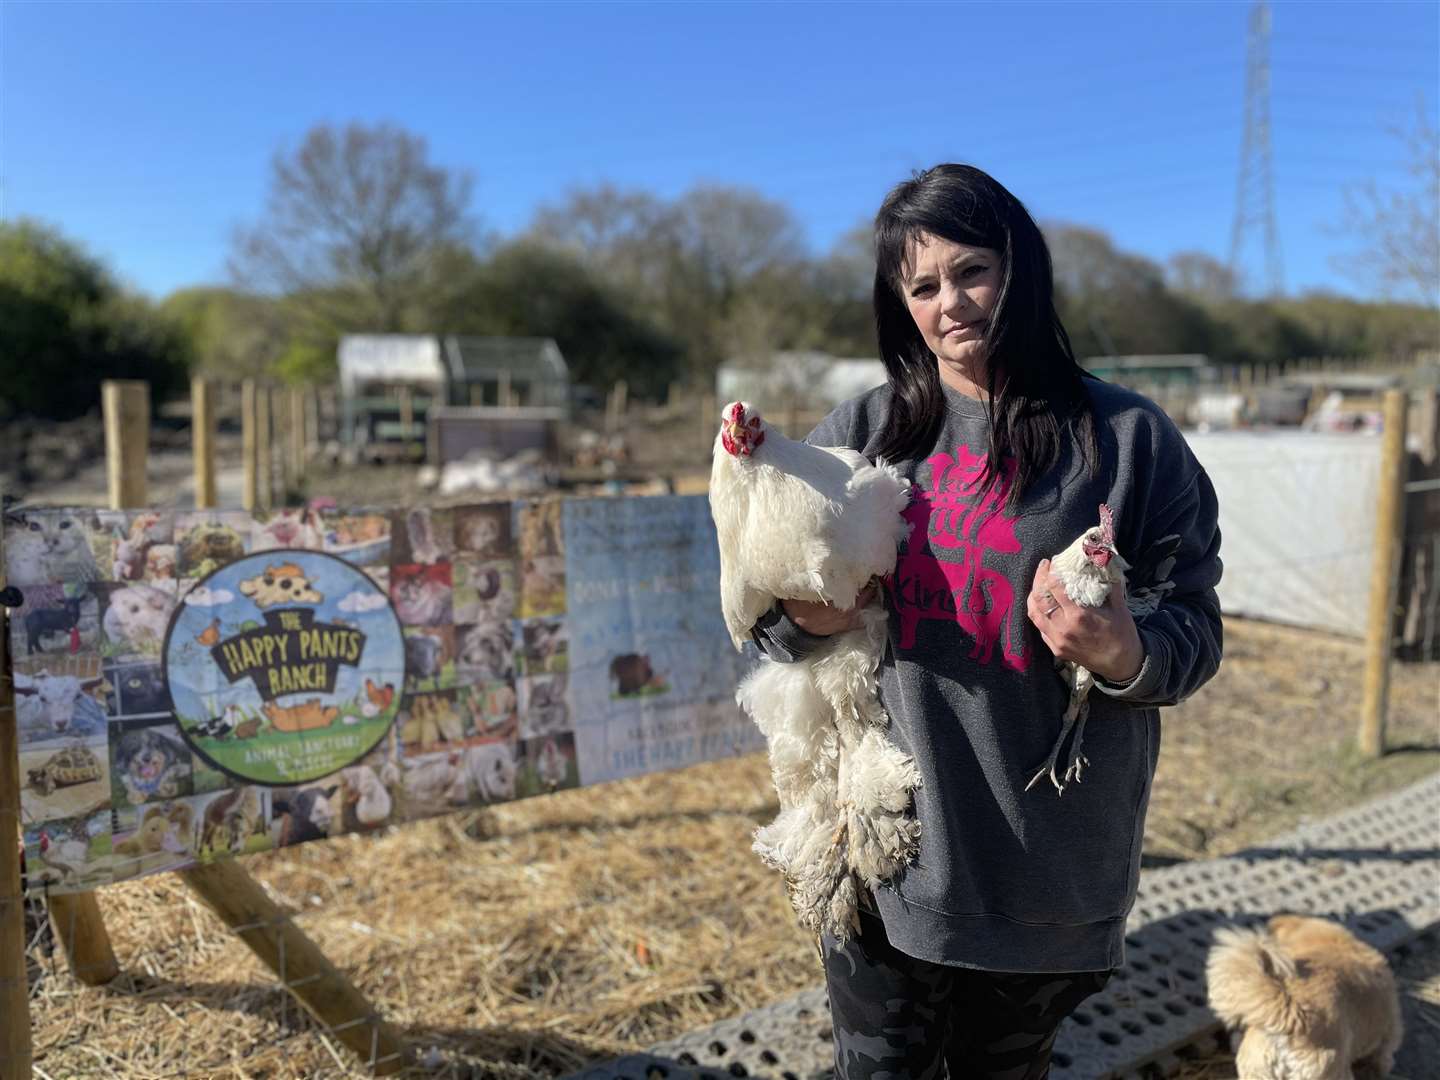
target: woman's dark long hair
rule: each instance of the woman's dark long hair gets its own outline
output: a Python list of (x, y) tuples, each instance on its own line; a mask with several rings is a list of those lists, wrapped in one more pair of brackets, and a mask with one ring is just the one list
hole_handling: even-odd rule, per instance
[(1013, 514), (1028, 486), (1060, 460), (1064, 428), (1071, 426), (1093, 477), (1099, 465), (1093, 411), (1081, 382), (1085, 377), (1054, 307), (1052, 263), (1043, 235), (1023, 205), (994, 178), (971, 166), (942, 163), (897, 185), (884, 200), (875, 221), (876, 272), (873, 297), (879, 347), (894, 400), (875, 453), (889, 460), (914, 459), (932, 449), (946, 412), (937, 359), (927, 346), (905, 303), (902, 283), (912, 243), (924, 234), (1001, 253), (1002, 281), (983, 334), (987, 352), (990, 441), (982, 494), (1000, 483), (1003, 463), (1009, 457), (1017, 465), (1005, 508)]

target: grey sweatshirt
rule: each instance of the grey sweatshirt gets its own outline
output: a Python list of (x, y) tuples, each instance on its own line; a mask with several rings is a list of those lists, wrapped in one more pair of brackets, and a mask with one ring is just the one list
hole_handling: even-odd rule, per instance
[[(1034, 482), (1013, 519), (1001, 509), (1008, 482), (978, 505), (973, 492), (988, 450), (988, 424), (982, 403), (947, 388), (945, 421), (934, 449), (920, 461), (896, 462), (917, 487), (907, 515), (914, 527), (885, 594), (891, 621), (879, 686), (897, 744), (913, 755), (924, 781), (914, 797), (922, 838), (916, 861), (874, 896), (891, 941), (908, 955), (936, 962), (998, 971), (1055, 972), (1109, 969), (1123, 963), (1125, 918), (1136, 894), (1145, 815), (1160, 744), (1159, 707), (1185, 699), (1215, 673), (1221, 658), (1222, 626), (1215, 586), (1221, 575), (1216, 499), (1211, 484), (1174, 424), (1150, 401), (1121, 387), (1086, 379), (1096, 416), (1101, 466), (1093, 480), (1073, 444), (1052, 471)], [(1090, 767), (1061, 797), (1047, 780), (1022, 790), (1054, 744), (1068, 697), (1052, 656), (1026, 615), (1025, 601), (1040, 560), (1057, 555), (1097, 520), (1102, 501), (1115, 510), (1118, 551), (1130, 564), (1129, 595), (1149, 598), (1155, 610), (1136, 620), (1145, 656), (1141, 672), (1123, 687), (1097, 682), (1083, 743)], [(812, 444), (849, 447), (872, 455), (892, 397), (883, 386), (836, 408), (806, 439)], [(773, 661), (794, 662), (823, 641), (796, 626), (777, 606), (754, 627), (753, 640)]]

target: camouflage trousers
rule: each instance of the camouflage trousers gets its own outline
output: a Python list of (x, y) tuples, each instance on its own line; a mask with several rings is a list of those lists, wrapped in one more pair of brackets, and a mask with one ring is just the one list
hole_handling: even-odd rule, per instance
[(840, 947), (827, 935), (821, 943), (833, 1023), (836, 1080), (1044, 1080), (1049, 1074), (1052, 1045), (1060, 1023), (1087, 997), (1104, 987), (1110, 971), (1053, 974), (1007, 973), (982, 971), (932, 963), (905, 955), (889, 944), (879, 917), (861, 910), (861, 933)]

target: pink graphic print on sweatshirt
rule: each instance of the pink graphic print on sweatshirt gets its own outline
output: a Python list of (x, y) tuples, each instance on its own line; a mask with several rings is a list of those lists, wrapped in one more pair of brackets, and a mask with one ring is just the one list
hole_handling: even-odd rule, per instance
[(941, 452), (928, 460), (932, 475), (928, 492), (916, 489), (904, 516), (913, 527), (905, 552), (898, 561), (892, 584), (892, 599), (900, 624), (899, 648), (913, 648), (920, 620), (931, 619), (956, 622), (974, 639), (969, 657), (985, 665), (993, 661), (997, 643), (1001, 645), (1001, 662), (1017, 671), (1027, 671), (1032, 654), (1025, 644), (1023, 622), (1018, 629), (1010, 625), (1017, 614), (1015, 588), (1001, 573), (983, 564), (987, 552), (1015, 553), (1021, 550), (1012, 519), (1000, 511), (1013, 482), (1014, 462), (1006, 463), (1000, 482), (981, 498), (978, 493), (987, 457), (961, 445), (953, 455)]

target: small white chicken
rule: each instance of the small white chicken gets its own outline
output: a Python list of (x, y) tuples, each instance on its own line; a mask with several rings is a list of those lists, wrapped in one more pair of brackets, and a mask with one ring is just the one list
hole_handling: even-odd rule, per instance
[[(1100, 524), (1088, 529), (1067, 548), (1051, 560), (1050, 569), (1062, 581), (1066, 594), (1076, 605), (1089, 608), (1104, 606), (1113, 587), (1124, 588), (1129, 565), (1119, 554), (1115, 545), (1114, 517), (1109, 506), (1102, 503), (1099, 508)], [(1089, 709), (1088, 696), (1094, 682), (1093, 673), (1078, 663), (1056, 659), (1056, 667), (1069, 690), (1069, 700), (1062, 722), (1060, 733), (1049, 757), (1026, 785), (1027, 791), (1047, 775), (1061, 795), (1069, 782), (1080, 782), (1083, 769), (1089, 762), (1082, 752), (1083, 732)], [(1064, 774), (1057, 774), (1059, 758), (1073, 731)]]
[[(876, 676), (886, 641), (886, 612), (879, 606), (863, 610), (861, 627), (828, 637), (815, 653), (792, 665), (763, 660), (738, 688), (737, 699), (765, 735), (781, 810), (775, 821), (756, 830), (754, 849), (768, 865), (785, 873), (791, 901), (803, 926), (846, 940), (855, 929), (859, 882), (871, 889), (906, 865), (918, 846), (919, 825), (908, 809), (920, 775), (911, 759), (891, 744), (886, 734), (889, 721), (877, 697)], [(721, 598), (725, 622), (737, 649), (749, 640), (751, 626), (781, 598), (809, 600), (849, 609), (872, 580), (893, 571), (898, 545), (910, 528), (901, 516), (910, 498), (910, 484), (895, 468), (846, 448), (821, 448), (788, 439), (768, 426), (747, 403), (727, 404), (715, 446), (709, 495), (721, 555)]]

